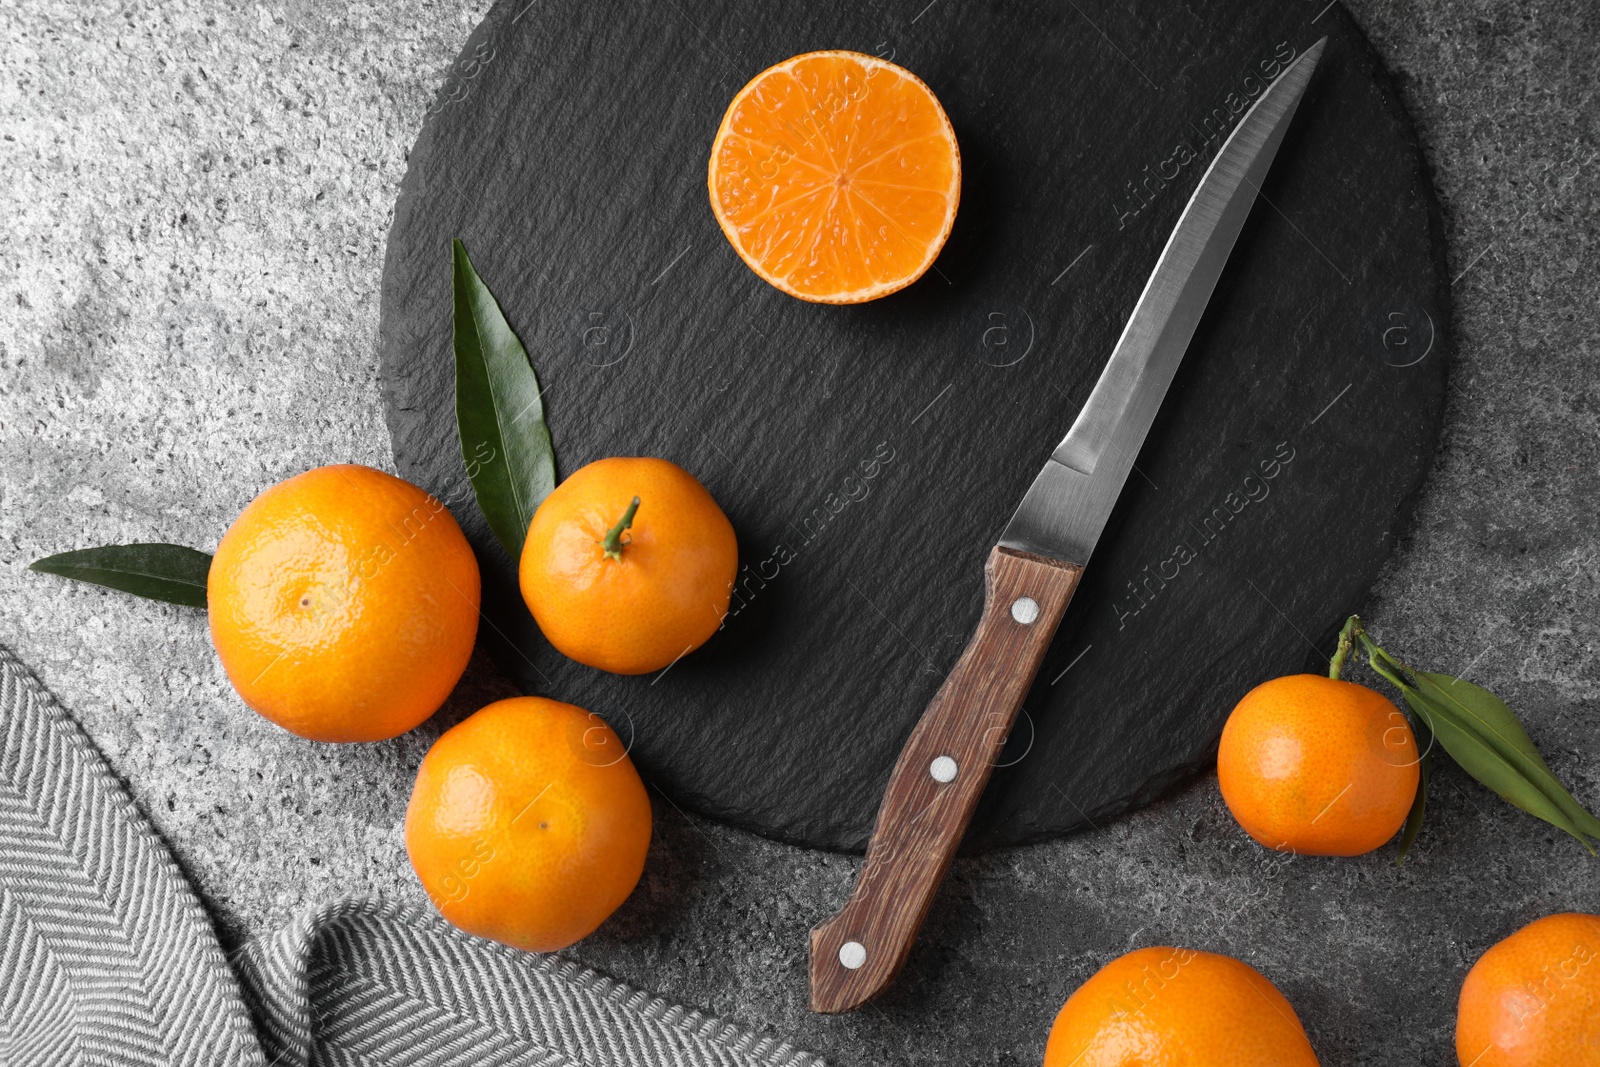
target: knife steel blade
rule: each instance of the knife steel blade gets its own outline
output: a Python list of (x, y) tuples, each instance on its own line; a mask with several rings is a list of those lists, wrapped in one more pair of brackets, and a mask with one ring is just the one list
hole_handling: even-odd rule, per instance
[(811, 931), (810, 976), (813, 1011), (849, 1011), (883, 990), (903, 964), (1028, 690), (1167, 391), (1325, 45), (1324, 37), (1287, 67), (1241, 119), (1205, 173), (1181, 215), (1088, 401), (1031, 486), (987, 560), (984, 611), (967, 647), (916, 725), (895, 763), (856, 884), (840, 912)]
[(1325, 37), (1296, 59), (1248, 111), (1210, 165), (1178, 221), (1088, 401), (1024, 497), (998, 542), (1003, 546), (1086, 565), (1200, 319), (1324, 47)]

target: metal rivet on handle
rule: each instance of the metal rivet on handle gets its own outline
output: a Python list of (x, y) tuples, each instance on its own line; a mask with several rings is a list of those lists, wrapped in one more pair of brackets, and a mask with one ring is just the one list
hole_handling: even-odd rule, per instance
[(946, 755), (937, 756), (929, 765), (929, 774), (937, 781), (943, 783), (949, 783), (956, 778), (958, 771), (958, 764), (953, 758)]
[(839, 948), (839, 961), (846, 968), (852, 970), (858, 969), (865, 964), (866, 956), (866, 948), (858, 941), (848, 941)]
[(1015, 600), (1011, 606), (1011, 614), (1014, 620), (1023, 625), (1031, 625), (1039, 617), (1039, 605), (1035, 600), (1024, 595)]

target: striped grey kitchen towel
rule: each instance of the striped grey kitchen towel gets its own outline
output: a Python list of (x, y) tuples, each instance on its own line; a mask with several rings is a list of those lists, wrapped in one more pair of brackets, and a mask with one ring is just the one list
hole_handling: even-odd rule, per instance
[(196, 897), (167, 851), (81, 730), (8, 651), (0, 647), (0, 1066), (61, 1067), (68, 1065), (211, 1067), (534, 1065), (541, 1067), (821, 1067), (822, 1061), (789, 1045), (658, 1000), (561, 958), (526, 954), (461, 934), (431, 912), (390, 902), (344, 901), (304, 914), (274, 936), (246, 945), (230, 966)]

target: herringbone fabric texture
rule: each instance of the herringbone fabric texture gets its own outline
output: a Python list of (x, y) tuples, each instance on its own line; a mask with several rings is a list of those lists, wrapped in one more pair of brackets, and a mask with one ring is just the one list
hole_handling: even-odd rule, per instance
[(461, 934), (430, 912), (391, 903), (347, 900), (303, 915), (278, 934), (245, 947), (231, 971), (199, 903), (166, 850), (78, 727), (7, 650), (0, 648), (0, 1067), (199, 1065), (207, 1067), (491, 1067), (822, 1067), (822, 1061), (804, 1052), (649, 996), (560, 958), (526, 954)]
[(83, 734), (8, 651), (0, 649), (0, 1062), (7, 1067), (63, 1067), (68, 1064), (175, 1065), (262, 1064), (262, 1058), (236, 983), (195, 896), (167, 853)]

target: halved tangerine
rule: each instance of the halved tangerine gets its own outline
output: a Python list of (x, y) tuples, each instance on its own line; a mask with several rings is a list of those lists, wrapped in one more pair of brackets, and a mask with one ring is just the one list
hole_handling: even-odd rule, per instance
[(865, 54), (837, 50), (806, 53), (766, 69), (733, 98), (717, 131), (707, 173), (712, 210), (737, 253), (764, 280), (795, 297), (821, 303), (857, 303), (879, 298), (911, 284), (933, 264), (950, 232), (960, 196), (960, 155), (953, 128), (937, 98), (919, 78), (899, 66)]

